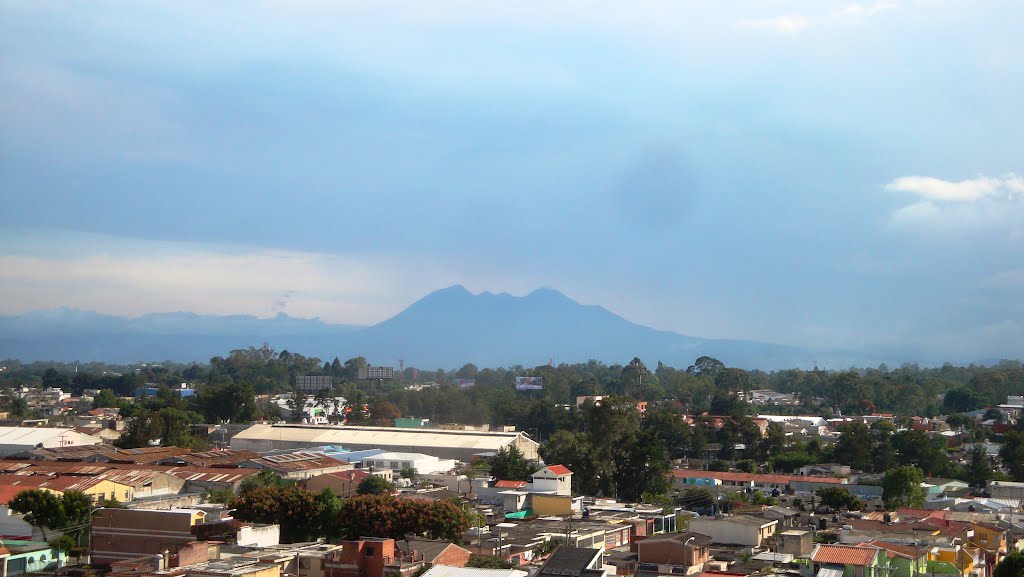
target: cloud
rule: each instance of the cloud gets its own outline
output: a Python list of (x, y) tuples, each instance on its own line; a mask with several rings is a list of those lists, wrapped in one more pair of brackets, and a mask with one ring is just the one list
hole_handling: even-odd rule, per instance
[(856, 18), (863, 17), (872, 17), (883, 11), (898, 7), (895, 2), (878, 1), (869, 5), (857, 3), (852, 3), (847, 5), (838, 12), (839, 16), (844, 17)]
[(343, 255), (246, 247), (217, 247), (177, 242), (171, 243), (121, 239), (123, 245), (90, 246), (74, 254), (0, 254), (0, 314), (16, 314), (30, 310), (66, 306), (119, 315), (137, 315), (151, 312), (184, 310), (205, 314), (253, 314), (266, 317), (285, 311), (297, 317), (320, 317), (327, 321), (363, 324), (375, 323), (395, 313), (427, 291), (446, 286), (429, 265), (417, 266), (415, 259), (368, 255)]
[(782, 35), (791, 35), (796, 34), (808, 26), (808, 20), (797, 14), (793, 14), (759, 19), (746, 19), (735, 21), (734, 26), (739, 28), (770, 31)]
[(1001, 178), (982, 177), (954, 182), (931, 177), (917, 176), (908, 176), (895, 179), (884, 187), (888, 190), (913, 193), (928, 201), (951, 202), (973, 202), (987, 198), (1003, 198), (1013, 200), (1024, 194), (1024, 179), (1012, 173)]
[(933, 177), (919, 176), (909, 176), (897, 178), (885, 185), (886, 190), (909, 193), (917, 196), (919, 200), (895, 210), (890, 217), (890, 225), (899, 228), (940, 231), (944, 233), (979, 233), (992, 235), (1006, 243), (1018, 242), (1024, 233), (1024, 178), (1011, 173), (1001, 177), (988, 177), (984, 176), (958, 181), (949, 181)]

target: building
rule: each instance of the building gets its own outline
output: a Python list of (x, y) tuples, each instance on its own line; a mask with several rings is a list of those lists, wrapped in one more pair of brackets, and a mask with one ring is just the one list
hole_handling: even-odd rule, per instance
[(397, 548), (394, 538), (364, 538), (357, 541), (345, 541), (341, 550), (328, 553), (324, 559), (325, 577), (411, 577), (419, 572), (426, 564), (424, 555), (417, 551), (403, 551)]
[(731, 516), (721, 518), (701, 517), (689, 520), (689, 529), (694, 532), (709, 536), (715, 544), (742, 545), (752, 547), (761, 547), (766, 545), (768, 541), (775, 533), (779, 521), (749, 516)]
[(526, 577), (528, 572), (514, 569), (495, 569), (479, 568), (455, 567), (444, 565), (435, 565), (425, 572), (421, 577)]
[(265, 456), (246, 461), (245, 466), (263, 469), (269, 469), (283, 478), (296, 480), (303, 479), (325, 474), (349, 470), (353, 468), (351, 464), (317, 453), (298, 451), (297, 452)]
[(455, 459), (440, 459), (434, 456), (418, 453), (384, 452), (363, 460), (363, 466), (375, 469), (388, 469), (396, 472), (406, 469), (415, 470), (417, 474), (445, 473), (454, 469), (456, 465)]
[(530, 490), (536, 492), (552, 493), (559, 495), (567, 496), (571, 495), (571, 478), (573, 473), (567, 467), (557, 464), (545, 467), (534, 473), (531, 477), (531, 485)]
[(378, 476), (390, 482), (393, 476), (390, 470), (371, 471), (360, 469), (353, 469), (344, 471), (328, 473), (308, 478), (304, 482), (305, 488), (317, 492), (329, 488), (339, 497), (350, 497), (356, 494), (359, 484), (366, 478), (370, 476)]
[(874, 547), (818, 544), (810, 556), (811, 564), (807, 567), (813, 570), (813, 574), (818, 577), (885, 577), (889, 574), (887, 556), (884, 549)]
[(1000, 499), (1024, 499), (1024, 483), (1019, 482), (1001, 481), (989, 481), (987, 487), (990, 497)]
[(38, 448), (49, 448), (88, 445), (97, 445), (102, 442), (101, 438), (80, 433), (73, 428), (41, 427), (6, 427), (0, 427), (0, 458)]
[(55, 570), (58, 566), (66, 565), (67, 558), (65, 554), (51, 548), (47, 541), (21, 540), (15, 540), (5, 539), (0, 546), (0, 568), (4, 577), (12, 577), (24, 574)]
[(0, 474), (0, 486), (19, 488), (23, 490), (40, 489), (59, 494), (69, 491), (78, 491), (84, 493), (96, 504), (101, 504), (109, 500), (124, 502), (130, 501), (135, 498), (133, 486), (124, 483), (111, 480), (101, 476), (80, 476), (36, 474)]
[(187, 544), (196, 540), (192, 527), (203, 522), (207, 513), (190, 509), (166, 510), (100, 509), (92, 524), (92, 539), (93, 543), (92, 560), (94, 564), (109, 564), (115, 561), (128, 559), (147, 554), (153, 555), (162, 554), (166, 551), (174, 553)]
[(701, 571), (704, 565), (710, 558), (710, 547), (712, 540), (709, 536), (691, 532), (671, 533), (646, 538), (636, 543), (637, 555), (637, 576), (651, 576), (663, 574), (678, 575), (688, 575)]
[(385, 427), (285, 424), (256, 424), (239, 433), (231, 439), (231, 448), (262, 453), (279, 449), (300, 449), (332, 445), (342, 446), (351, 450), (382, 449), (386, 451), (424, 453), (443, 459), (455, 459), (468, 462), (477, 454), (496, 451), (513, 445), (528, 459), (537, 459), (539, 444), (520, 431), (480, 431), (433, 429), (409, 429)]
[(597, 548), (583, 548), (568, 546), (559, 546), (550, 556), (537, 571), (536, 577), (603, 577), (607, 574), (603, 564), (603, 549)]
[(814, 545), (813, 538), (811, 532), (806, 530), (788, 530), (778, 534), (777, 548), (780, 553), (788, 554), (798, 558), (807, 556), (812, 552)]

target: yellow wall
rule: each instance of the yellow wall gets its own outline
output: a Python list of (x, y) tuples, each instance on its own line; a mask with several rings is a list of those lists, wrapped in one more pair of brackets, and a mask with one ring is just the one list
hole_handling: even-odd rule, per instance
[(94, 503), (99, 504), (101, 494), (104, 500), (109, 501), (112, 496), (119, 502), (127, 502), (134, 499), (134, 487), (108, 480), (104, 480), (82, 492), (93, 499)]
[(568, 515), (571, 513), (572, 499), (570, 496), (546, 495), (542, 494), (533, 494), (531, 498), (532, 500), (532, 509), (534, 513), (539, 516), (549, 516)]
[(1006, 534), (1001, 531), (992, 530), (984, 526), (976, 525), (972, 525), (974, 532), (974, 536), (971, 540), (973, 544), (990, 551), (1006, 552), (1007, 548), (1005, 539), (1002, 537)]

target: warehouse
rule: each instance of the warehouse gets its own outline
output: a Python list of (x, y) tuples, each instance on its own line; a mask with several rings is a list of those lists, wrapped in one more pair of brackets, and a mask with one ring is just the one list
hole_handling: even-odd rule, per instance
[(239, 433), (231, 439), (231, 449), (264, 452), (281, 449), (303, 449), (328, 445), (341, 446), (348, 450), (381, 449), (386, 451), (422, 453), (444, 459), (455, 459), (468, 462), (476, 455), (495, 452), (509, 446), (516, 446), (527, 459), (538, 459), (538, 444), (521, 432), (448, 430), (434, 429), (404, 429), (389, 427), (336, 426), (292, 424), (256, 424)]
[(37, 448), (50, 448), (100, 444), (102, 440), (100, 438), (78, 432), (70, 428), (40, 427), (0, 427), (0, 458)]

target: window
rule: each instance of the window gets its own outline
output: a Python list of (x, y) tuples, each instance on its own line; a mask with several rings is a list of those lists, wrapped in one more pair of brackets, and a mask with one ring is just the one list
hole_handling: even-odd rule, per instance
[(374, 547), (370, 545), (367, 545), (365, 549), (366, 555), (366, 556), (371, 557), (375, 556), (374, 555)]

